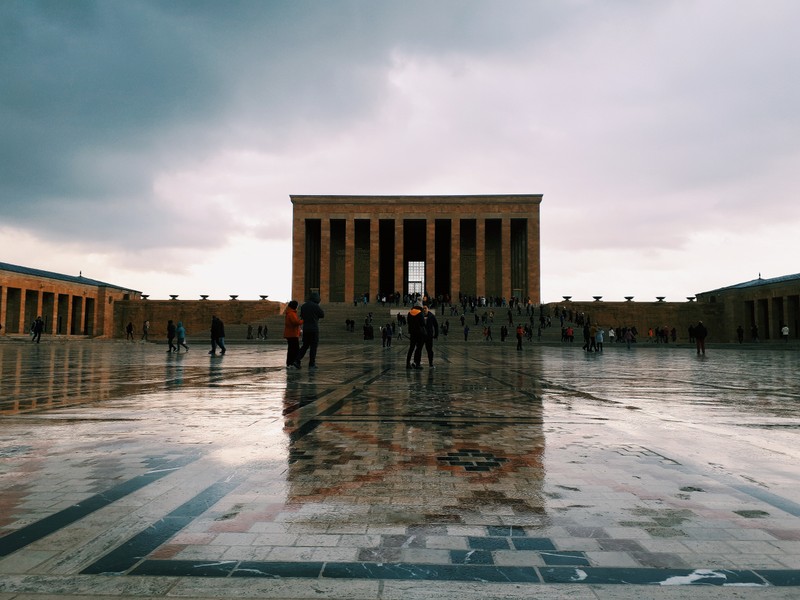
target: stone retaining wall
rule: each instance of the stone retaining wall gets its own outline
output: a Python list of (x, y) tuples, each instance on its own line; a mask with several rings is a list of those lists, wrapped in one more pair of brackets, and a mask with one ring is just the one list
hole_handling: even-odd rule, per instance
[(233, 327), (263, 323), (268, 317), (280, 314), (286, 304), (265, 300), (250, 301), (242, 300), (216, 301), (212, 300), (151, 300), (117, 301), (115, 309), (113, 338), (126, 338), (126, 325), (132, 321), (134, 328), (134, 335), (137, 340), (141, 337), (144, 320), (150, 320), (150, 339), (166, 338), (167, 321), (182, 322), (187, 331), (187, 336), (196, 337), (203, 332), (209, 332), (212, 315), (217, 315), (223, 322), (227, 330)]

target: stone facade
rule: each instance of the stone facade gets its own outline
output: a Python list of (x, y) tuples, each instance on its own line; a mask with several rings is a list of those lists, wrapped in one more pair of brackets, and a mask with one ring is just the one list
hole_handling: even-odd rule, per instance
[(27, 333), (33, 320), (40, 315), (45, 324), (44, 334), (74, 336), (111, 337), (113, 333), (115, 302), (141, 297), (138, 291), (79, 276), (71, 276), (4, 263), (0, 263), (0, 335)]
[(293, 196), (293, 256), (292, 297), (301, 302), (314, 291), (319, 292), (323, 302), (348, 302), (365, 294), (370, 300), (379, 295), (405, 294), (417, 291), (433, 297), (456, 298), (461, 294), (472, 296), (518, 297), (540, 304), (540, 195), (399, 196)]
[(740, 326), (744, 329), (745, 340), (752, 340), (756, 332), (759, 341), (776, 340), (781, 339), (781, 329), (785, 324), (789, 326), (791, 339), (800, 339), (800, 273), (767, 279), (757, 279), (710, 291), (697, 294), (698, 302), (719, 306), (720, 310), (725, 316), (727, 330), (733, 331)]
[[(678, 343), (685, 343), (689, 342), (688, 328), (702, 321), (709, 330), (709, 340), (717, 342), (733, 342), (732, 333), (726, 323), (724, 309), (721, 305), (691, 301), (677, 302), (655, 301), (634, 301), (614, 302), (592, 301), (570, 301), (547, 304), (546, 311), (554, 318), (562, 311), (572, 312), (573, 316), (582, 314), (595, 324), (607, 328), (636, 327), (639, 341), (646, 341), (649, 328), (659, 328), (676, 329)], [(575, 339), (580, 341), (582, 332), (575, 330)], [(553, 320), (555, 328), (559, 325), (558, 320)]]
[(781, 329), (785, 324), (789, 326), (789, 340), (800, 340), (800, 273), (768, 279), (758, 279), (696, 294), (696, 301), (676, 302), (599, 302), (586, 302), (576, 301), (552, 303), (547, 306), (552, 316), (564, 309), (588, 315), (592, 321), (606, 327), (636, 326), (641, 335), (651, 327), (676, 327), (679, 341), (686, 341), (688, 337), (688, 327), (702, 320), (709, 330), (709, 341), (720, 342), (738, 342), (738, 329), (742, 329), (744, 342), (782, 340)]
[[(0, 336), (27, 334), (36, 316), (42, 316), (45, 323), (44, 335), (62, 337), (125, 338), (127, 322), (133, 322), (135, 339), (141, 339), (143, 321), (151, 321), (150, 337), (156, 339), (165, 338), (167, 320), (183, 321), (189, 335), (194, 336), (209, 331), (211, 316), (218, 315), (228, 327), (262, 323), (269, 317), (280, 314), (285, 306), (281, 303), (264, 300), (249, 301), (245, 300), (148, 300), (138, 291), (78, 276), (72, 276), (4, 263), (0, 264)], [(244, 337), (244, 332), (237, 331), (238, 337)]]
[[(280, 314), (285, 306), (281, 303), (264, 300), (229, 300), (225, 301), (209, 300), (148, 300), (118, 301), (114, 317), (115, 326), (112, 337), (124, 339), (126, 326), (130, 321), (134, 326), (134, 339), (141, 339), (143, 322), (150, 321), (150, 339), (166, 339), (167, 321), (182, 322), (187, 332), (187, 336), (195, 338), (205, 336), (210, 338), (210, 325), (212, 316), (216, 315), (225, 323), (227, 337), (235, 333), (238, 338), (245, 338), (245, 332), (240, 330), (242, 326), (263, 324), (267, 318)], [(283, 331), (273, 331), (273, 337), (281, 338)]]

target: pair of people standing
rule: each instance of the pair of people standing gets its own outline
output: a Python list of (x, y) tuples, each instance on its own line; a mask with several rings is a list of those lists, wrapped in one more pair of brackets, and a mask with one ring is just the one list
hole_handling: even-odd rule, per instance
[[(324, 312), (320, 305), (320, 297), (318, 292), (312, 292), (310, 299), (301, 306), (298, 314), (297, 310), (298, 304), (297, 300), (292, 300), (287, 307), (285, 314), (284, 336), (287, 341), (287, 349), (286, 366), (301, 369), (302, 361), (307, 351), (309, 355), (309, 368), (317, 368), (316, 360), (319, 338), (319, 320), (324, 318)], [(303, 344), (300, 348), (299, 341), (301, 324), (302, 329)]]
[(432, 345), (434, 339), (438, 339), (438, 322), (435, 316), (428, 307), (417, 301), (407, 315), (407, 322), (410, 342), (406, 360), (406, 369), (422, 369), (421, 362), (422, 348), (425, 347), (429, 363), (429, 368), (436, 368), (433, 364), (433, 352)]

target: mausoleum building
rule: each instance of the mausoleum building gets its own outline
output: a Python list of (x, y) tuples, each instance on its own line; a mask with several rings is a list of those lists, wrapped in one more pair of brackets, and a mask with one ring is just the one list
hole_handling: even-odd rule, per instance
[(301, 301), (317, 290), (323, 302), (349, 302), (365, 296), (371, 300), (377, 297), (418, 293), (432, 298), (455, 299), (459, 296), (518, 298), (540, 304), (540, 205), (543, 195), (362, 196), (318, 195), (293, 195), (293, 256), (292, 297)]

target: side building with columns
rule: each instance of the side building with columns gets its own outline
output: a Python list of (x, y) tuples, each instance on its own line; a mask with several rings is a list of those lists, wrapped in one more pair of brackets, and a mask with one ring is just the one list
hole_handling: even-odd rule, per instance
[(138, 299), (141, 292), (80, 276), (72, 276), (5, 263), (0, 264), (0, 335), (27, 333), (37, 316), (41, 316), (45, 325), (44, 333), (51, 335), (103, 337), (112, 337), (114, 333), (114, 315), (115, 303), (120, 300)]
[(760, 277), (756, 279), (697, 294), (698, 302), (720, 306), (726, 320), (726, 334), (733, 338), (733, 332), (741, 326), (744, 331), (744, 339), (748, 341), (756, 339), (760, 341), (777, 340), (782, 339), (781, 330), (785, 325), (789, 327), (789, 339), (800, 340), (800, 273), (765, 279)]
[(366, 295), (371, 302), (380, 295), (421, 293), (436, 298), (457, 299), (460, 295), (528, 299), (535, 304), (540, 304), (540, 205), (543, 195), (350, 196), (338, 195), (293, 195), (293, 249), (292, 296), (300, 302), (317, 290), (323, 302), (349, 302)]

